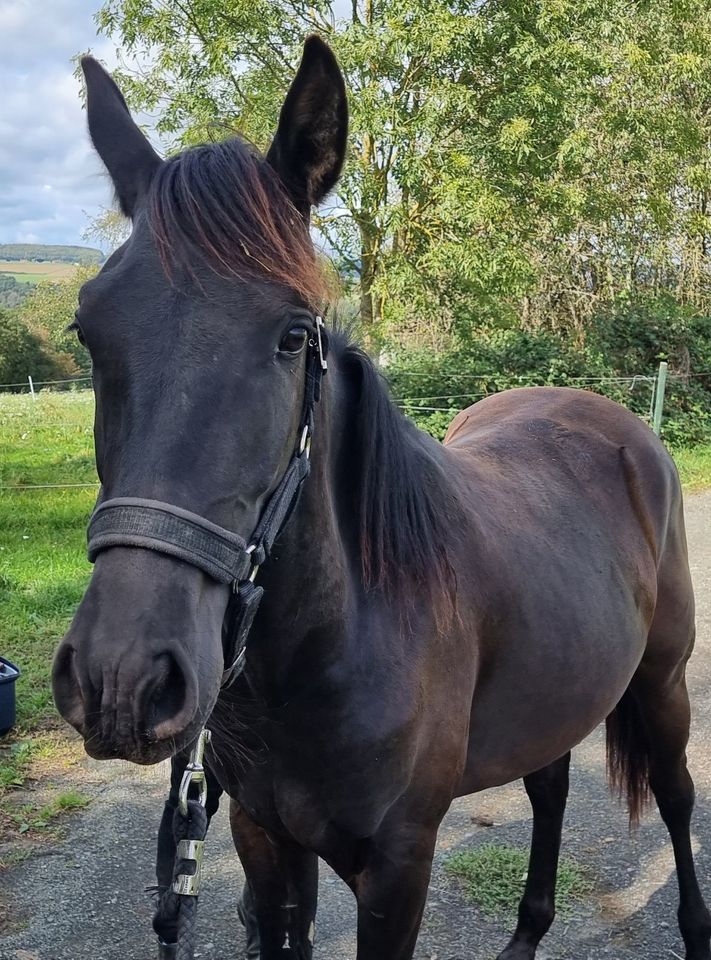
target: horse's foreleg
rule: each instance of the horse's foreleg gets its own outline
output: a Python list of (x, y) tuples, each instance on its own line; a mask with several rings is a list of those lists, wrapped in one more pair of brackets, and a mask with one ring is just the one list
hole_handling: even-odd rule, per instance
[(437, 827), (408, 824), (382, 826), (379, 833), (373, 838), (364, 868), (351, 883), (358, 905), (357, 960), (409, 960), (413, 955), (423, 913), (430, 877)]
[(553, 921), (555, 910), (555, 890), (563, 820), (568, 793), (570, 752), (563, 757), (539, 771), (524, 777), (524, 784), (531, 803), (533, 814), (533, 830), (528, 872), (524, 893), (519, 905), (517, 927), (509, 944), (497, 960), (533, 960), (539, 943)]
[(314, 940), (318, 885), (318, 859), (316, 855), (292, 843), (268, 833), (253, 822), (233, 799), (230, 806), (230, 820), (234, 842), (244, 868), (248, 885), (243, 896), (241, 907), (251, 946), (255, 948), (255, 938), (251, 929), (256, 922), (258, 934), (260, 960), (311, 960)]

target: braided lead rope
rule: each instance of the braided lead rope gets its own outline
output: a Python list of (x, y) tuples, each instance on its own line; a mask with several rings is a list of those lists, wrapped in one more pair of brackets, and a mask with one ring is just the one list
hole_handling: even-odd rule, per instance
[(190, 886), (199, 886), (201, 854), (197, 858), (193, 856), (180, 857), (181, 845), (193, 841), (202, 844), (207, 831), (207, 815), (205, 809), (198, 800), (188, 800), (188, 817), (184, 816), (178, 807), (174, 812), (173, 827), (177, 850), (173, 875), (173, 884), (164, 890), (159, 901), (156, 918), (161, 929), (176, 929), (176, 943), (160, 943), (160, 960), (194, 960), (196, 940), (197, 892), (181, 893), (176, 891), (185, 887), (186, 881), (191, 881)]
[[(154, 930), (176, 930), (176, 940), (173, 944), (160, 941), (160, 960), (194, 960), (196, 940), (197, 897), (200, 889), (203, 845), (208, 825), (208, 818), (205, 806), (207, 795), (206, 779), (203, 764), (204, 749), (210, 738), (210, 731), (203, 730), (196, 741), (182, 779), (172, 824), (176, 851), (173, 872), (173, 884), (161, 892), (154, 922)], [(197, 798), (190, 797), (190, 790), (195, 787), (199, 788)]]

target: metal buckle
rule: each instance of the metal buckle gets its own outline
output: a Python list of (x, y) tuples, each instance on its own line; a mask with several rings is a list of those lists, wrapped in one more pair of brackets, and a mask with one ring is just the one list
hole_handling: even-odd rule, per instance
[(246, 658), (246, 646), (244, 646), (236, 656), (230, 667), (224, 671), (222, 684), (224, 688), (228, 688), (236, 678), (242, 672)]
[(211, 732), (207, 729), (203, 729), (198, 737), (191, 753), (190, 758), (183, 775), (179, 791), (178, 805), (180, 812), (186, 818), (188, 814), (188, 802), (190, 785), (194, 784), (198, 786), (199, 790), (198, 800), (204, 808), (207, 798), (207, 785), (203, 761), (205, 748), (211, 738)]
[(304, 427), (301, 435), (299, 447), (299, 456), (305, 452), (308, 460), (310, 458), (311, 444), (311, 432), (308, 422)]
[(324, 328), (324, 323), (322, 317), (317, 315), (315, 318), (317, 339), (317, 346), (320, 364), (321, 368), (324, 373), (327, 371), (328, 367), (327, 361), (324, 355), (321, 330)]
[(177, 859), (191, 862), (195, 864), (194, 874), (180, 874), (174, 880), (172, 886), (173, 892), (179, 895), (190, 896), (197, 896), (200, 890), (204, 845), (204, 840), (184, 840), (178, 842), (176, 854)]

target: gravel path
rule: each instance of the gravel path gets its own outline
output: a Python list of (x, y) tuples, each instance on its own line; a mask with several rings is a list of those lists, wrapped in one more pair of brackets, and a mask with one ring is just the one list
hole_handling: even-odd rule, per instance
[[(142, 769), (120, 763), (96, 764), (87, 760), (82, 764), (80, 789), (96, 797), (89, 808), (72, 819), (67, 840), (44, 850), (41, 855), (0, 874), (0, 900), (22, 928), (0, 938), (0, 960), (152, 960), (156, 953), (150, 927), (151, 905), (142, 888), (153, 882), (153, 849), (166, 778), (165, 767)], [(563, 849), (586, 865), (596, 884), (589, 903), (555, 923), (539, 952), (540, 960), (670, 960), (684, 955), (676, 924), (676, 887), (670, 843), (657, 813), (650, 813), (635, 836), (628, 835), (625, 812), (609, 796), (605, 787), (603, 738), (600, 729), (574, 752), (571, 787)], [(455, 803), (443, 824), (427, 910), (416, 954), (418, 960), (492, 960), (510, 934), (510, 925), (486, 919), (477, 909), (466, 904), (458, 887), (441, 872), (446, 853), (482, 842), (528, 844), (530, 811), (520, 782)], [(698, 605), (699, 644), (690, 665), (690, 687), (694, 712), (690, 764), (697, 788), (694, 838), (702, 887), (711, 900), (711, 635), (711, 492), (687, 498), (687, 524)], [(206, 878), (200, 904), (200, 956), (206, 960), (238, 960), (244, 938), (234, 910), (243, 875), (231, 845), (225, 811), (221, 810), (210, 832), (206, 852)], [(346, 960), (355, 956), (355, 908), (350, 892), (325, 867), (322, 873), (316, 959)], [(473, 814), (492, 820), (494, 827), (474, 826)]]

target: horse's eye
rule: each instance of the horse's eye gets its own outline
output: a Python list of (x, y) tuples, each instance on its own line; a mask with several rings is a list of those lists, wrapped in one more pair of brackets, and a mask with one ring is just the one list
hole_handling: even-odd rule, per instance
[(308, 336), (308, 332), (304, 327), (296, 326), (289, 329), (287, 333), (282, 338), (279, 345), (279, 350), (284, 353), (291, 354), (298, 354), (303, 348), (306, 343)]

